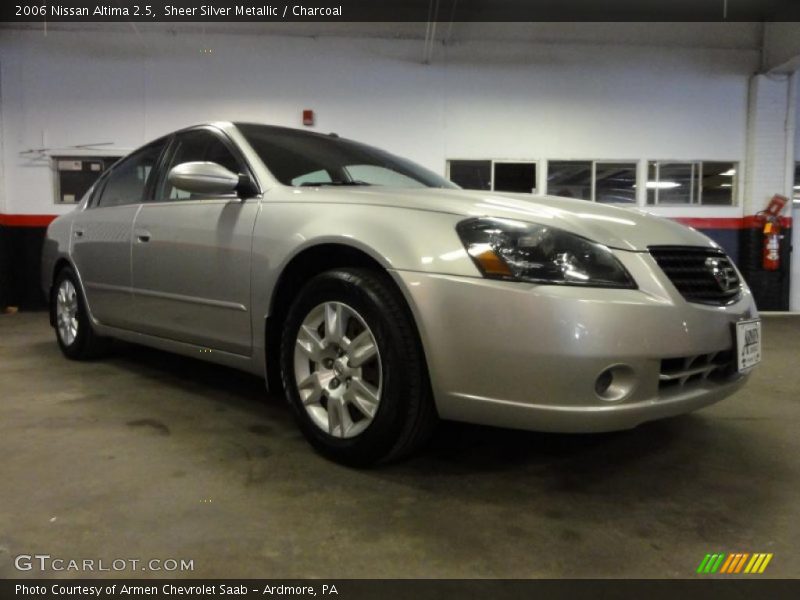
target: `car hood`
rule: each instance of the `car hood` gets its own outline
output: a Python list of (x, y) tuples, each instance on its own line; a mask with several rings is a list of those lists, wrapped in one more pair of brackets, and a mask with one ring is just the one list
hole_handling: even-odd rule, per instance
[(551, 196), (538, 196), (438, 188), (407, 189), (372, 187), (357, 187), (339, 188), (321, 187), (294, 189), (295, 194), (310, 197), (302, 199), (314, 202), (360, 204), (449, 213), (469, 217), (483, 216), (505, 218), (554, 226), (582, 236), (610, 247), (627, 250), (642, 251), (653, 245), (681, 245), (718, 247), (712, 240), (697, 231), (671, 220), (652, 215), (638, 209), (617, 207), (581, 200)]

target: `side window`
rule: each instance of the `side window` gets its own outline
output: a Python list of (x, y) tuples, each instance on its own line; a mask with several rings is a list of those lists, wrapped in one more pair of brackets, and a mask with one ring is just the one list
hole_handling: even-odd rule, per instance
[(133, 154), (115, 166), (102, 182), (103, 186), (96, 204), (97, 207), (107, 207), (138, 203), (142, 202), (149, 177), (165, 145), (165, 141), (158, 141)]
[(240, 173), (244, 171), (242, 164), (218, 136), (208, 130), (197, 130), (180, 134), (176, 139), (171, 157), (162, 177), (156, 196), (156, 200), (167, 201), (204, 198), (204, 196), (187, 192), (174, 187), (169, 182), (167, 177), (170, 170), (177, 165), (187, 162), (203, 161), (214, 162), (235, 173)]

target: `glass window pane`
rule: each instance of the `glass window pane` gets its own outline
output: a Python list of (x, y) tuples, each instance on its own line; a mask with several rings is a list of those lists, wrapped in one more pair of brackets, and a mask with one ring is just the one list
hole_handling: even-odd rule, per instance
[(635, 203), (636, 199), (636, 163), (602, 163), (598, 162), (595, 166), (595, 201), (603, 203)]
[(494, 191), (521, 193), (533, 193), (536, 188), (536, 165), (532, 163), (496, 162), (494, 165)]
[(394, 156), (382, 150), (332, 135), (326, 135), (293, 129), (245, 123), (235, 124), (272, 174), (284, 185), (290, 185), (293, 179), (314, 171), (323, 170), (329, 174), (335, 184), (347, 183), (345, 168), (351, 165), (368, 165), (394, 171), (408, 179), (395, 181), (415, 181), (417, 187), (453, 188), (452, 184), (440, 176), (406, 159)]
[(139, 151), (115, 166), (108, 176), (96, 206), (104, 207), (138, 203), (142, 202), (147, 181), (154, 165), (162, 151), (165, 141), (159, 141)]
[(694, 163), (670, 163), (660, 162), (659, 167), (659, 173), (658, 180), (648, 179), (647, 186), (658, 191), (658, 204), (689, 204), (696, 201), (697, 191), (698, 165)]
[(481, 190), (491, 190), (491, 161), (487, 160), (451, 160), (449, 163), (449, 179), (464, 189)]
[(591, 200), (591, 183), (592, 161), (549, 161), (548, 166), (548, 184), (547, 193), (551, 195)]
[(800, 162), (797, 162), (795, 168), (794, 176), (793, 195), (793, 203), (800, 203)]
[(736, 168), (734, 163), (726, 162), (702, 162), (702, 193), (701, 200), (703, 205), (730, 205), (735, 204), (733, 203), (736, 175)]
[(120, 157), (100, 156), (95, 157), (83, 156), (70, 157), (54, 156), (53, 160), (56, 176), (56, 192), (55, 203), (78, 203), (96, 182), (101, 174), (117, 161)]

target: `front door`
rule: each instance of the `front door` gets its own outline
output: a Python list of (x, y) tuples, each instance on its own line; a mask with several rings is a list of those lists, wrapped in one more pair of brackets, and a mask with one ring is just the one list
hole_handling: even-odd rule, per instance
[(222, 196), (200, 196), (177, 189), (168, 182), (167, 175), (172, 166), (191, 161), (213, 161), (236, 173), (244, 171), (244, 165), (221, 133), (205, 128), (177, 134), (155, 190), (154, 201), (143, 205), (136, 218), (133, 229), (132, 268), (135, 309), (138, 330), (157, 336), (242, 355), (250, 355), (252, 343), (250, 315), (250, 272), (252, 235), (259, 204), (257, 199), (242, 200), (234, 194)]

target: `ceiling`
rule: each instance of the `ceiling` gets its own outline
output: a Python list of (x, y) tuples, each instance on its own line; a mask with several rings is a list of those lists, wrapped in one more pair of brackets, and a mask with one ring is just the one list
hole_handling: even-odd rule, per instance
[(189, 23), (49, 23), (2, 23), (0, 30), (69, 31), (116, 31), (121, 33), (150, 32), (223, 34), (315, 37), (344, 37), (430, 40), (431, 34), (436, 43), (454, 44), (472, 41), (508, 41), (538, 43), (578, 43), (744, 49), (757, 50), (762, 46), (763, 28), (762, 23), (734, 22), (682, 22), (678, 23), (660, 22), (521, 22), (517, 23), (485, 22), (436, 22), (434, 31), (426, 22), (288, 22), (279, 23), (261, 22), (243, 23), (203, 22)]

